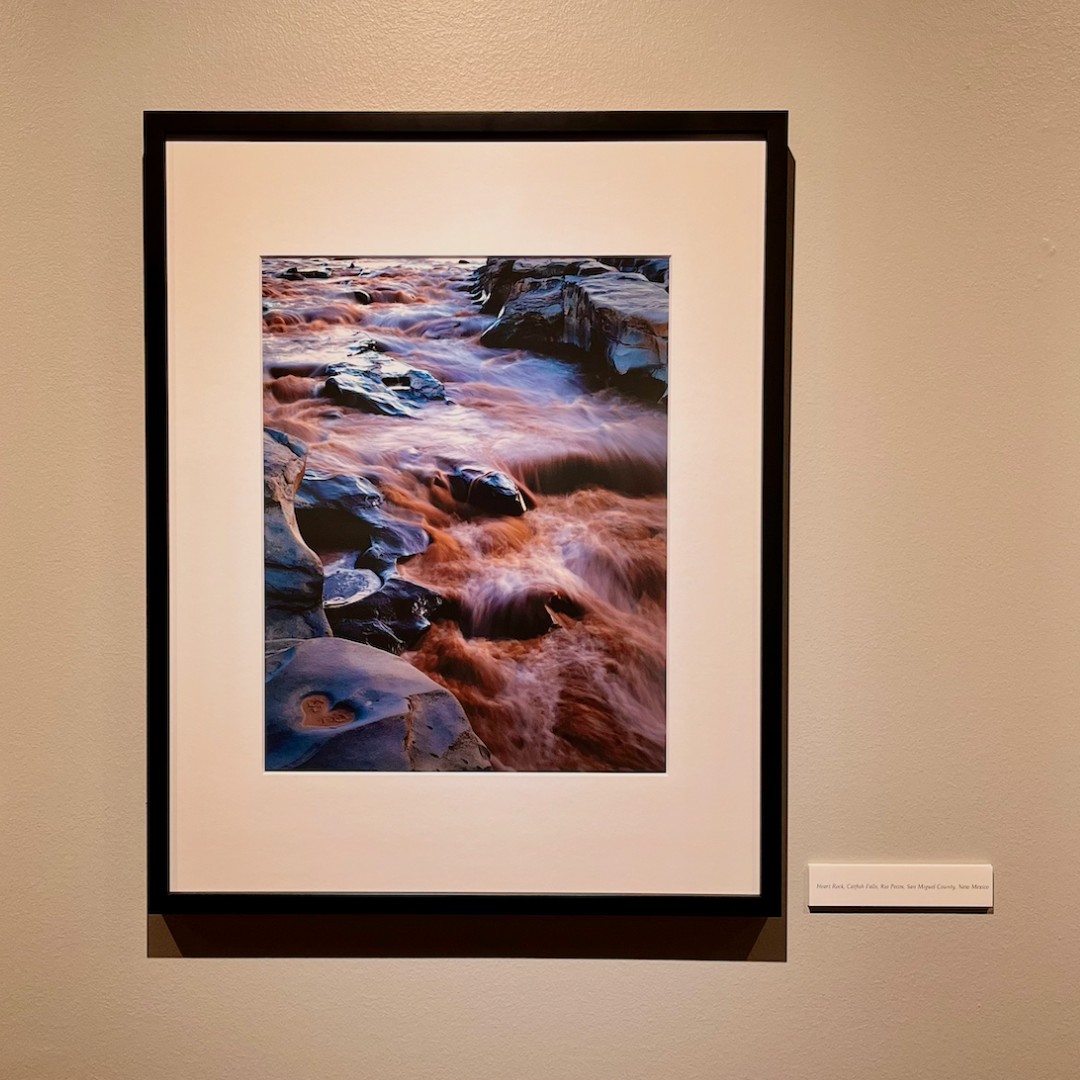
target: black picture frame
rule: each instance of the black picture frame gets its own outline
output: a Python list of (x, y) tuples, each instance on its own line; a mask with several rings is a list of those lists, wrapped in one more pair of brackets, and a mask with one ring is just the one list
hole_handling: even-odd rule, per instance
[[(690, 112), (476, 113), (145, 112), (144, 117), (144, 255), (145, 287), (148, 652), (147, 775), (147, 912), (166, 915), (269, 915), (650, 916), (776, 916), (782, 914), (784, 891), (786, 737), (789, 423), (791, 300), (794, 164), (788, 148), (788, 118), (786, 112)], [(765, 144), (764, 294), (761, 476), (760, 892), (756, 895), (427, 893), (195, 893), (174, 891), (170, 883), (170, 613), (168, 476), (170, 455), (168, 399), (169, 331), (167, 320), (167, 146), (178, 141), (340, 141), (627, 140), (671, 140), (758, 140)]]

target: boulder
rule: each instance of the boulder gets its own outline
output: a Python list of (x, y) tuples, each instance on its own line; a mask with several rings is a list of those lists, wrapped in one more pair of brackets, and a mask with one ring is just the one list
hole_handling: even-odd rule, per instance
[(346, 374), (337, 374), (327, 380), (324, 389), (326, 395), (346, 406), (366, 412), (394, 416), (406, 416), (413, 415), (415, 410), (401, 403), (395, 396), (367, 378)]
[(263, 443), (264, 477), (264, 536), (266, 635), (268, 639), (284, 637), (312, 637), (330, 633), (322, 612), (323, 569), (319, 558), (303, 539), (295, 517), (294, 498), (304, 473), (306, 447), (281, 432), (265, 429)]
[(489, 314), (499, 314), (506, 303), (515, 284), (526, 278), (536, 279), (563, 278), (571, 275), (588, 276), (609, 272), (612, 268), (591, 257), (545, 257), (539, 258), (489, 257), (484, 265), (477, 270), (476, 279), (480, 290), (481, 310)]
[[(497, 317), (480, 336), (480, 344), (493, 348), (518, 348), (574, 358), (585, 354), (597, 357), (609, 373), (622, 377), (632, 374), (655, 388), (638, 387), (648, 398), (662, 392), (666, 381), (668, 322), (668, 295), (665, 287), (640, 273), (619, 271), (595, 260), (503, 260), (489, 260), (489, 275), (498, 285), (503, 300)], [(653, 273), (666, 273), (667, 259), (622, 259), (627, 265), (638, 264)], [(515, 276), (518, 269), (544, 272), (545, 276)], [(564, 276), (555, 276), (555, 270), (567, 270)]]
[(442, 383), (430, 373), (421, 369), (413, 368), (392, 357), (388, 357), (374, 362), (378, 376), (383, 385), (393, 390), (401, 397), (420, 403), (424, 401), (445, 400), (445, 389)]
[(324, 580), (323, 595), (323, 608), (338, 608), (353, 604), (369, 596), (380, 589), (383, 583), (379, 575), (370, 570), (358, 569), (341, 569), (328, 574)]
[(399, 561), (410, 558), (427, 550), (430, 540), (426, 531), (420, 526), (398, 521), (374, 512), (366, 512), (371, 528), (368, 543), (357, 559), (356, 566), (374, 571), (385, 579)]
[(613, 257), (603, 256), (601, 261), (619, 270), (640, 273), (649, 280), (667, 287), (669, 280), (669, 259), (665, 257), (633, 257), (617, 256)]
[(370, 352), (385, 353), (387, 350), (385, 345), (376, 339), (369, 336), (361, 336), (354, 340), (347, 350), (350, 355), (355, 355)]
[(331, 277), (332, 272), (329, 268), (323, 267), (310, 267), (306, 268), (298, 267), (290, 267), (278, 274), (279, 278), (292, 281), (299, 281), (307, 279), (327, 279)]
[(431, 619), (450, 614), (452, 606), (444, 597), (424, 587), (400, 578), (392, 577), (378, 590), (326, 611), (337, 636), (369, 642), (373, 636), (380, 638), (385, 630), (404, 648), (413, 648), (431, 625)]
[(359, 553), (353, 565), (357, 568), (370, 570), (384, 577), (393, 570), (399, 560), (412, 557), (426, 550), (430, 542), (427, 532), (419, 525), (394, 519), (377, 507), (357, 506), (349, 510), (340, 505), (308, 504), (296, 511), (296, 518), (301, 534), (309, 544), (322, 551), (335, 552), (353, 551)]
[(287, 640), (329, 636), (331, 631), (327, 618), (321, 609), (292, 610), (268, 605), (265, 610), (264, 631), (267, 644), (276, 643)]
[(639, 370), (656, 371), (667, 367), (668, 311), (668, 294), (661, 286), (637, 274), (609, 273), (592, 278), (568, 280), (563, 291), (564, 341), (585, 351), (603, 355), (613, 370), (620, 375)]
[(421, 526), (393, 518), (380, 509), (383, 501), (378, 489), (367, 479), (358, 475), (313, 473), (306, 475), (295, 498), (296, 516), (300, 531), (307, 541), (320, 550), (337, 552), (350, 551), (355, 553), (348, 564), (335, 564), (332, 570), (357, 568), (386, 576), (400, 559), (411, 557), (426, 550), (429, 544), (428, 534)]
[(519, 516), (525, 513), (527, 508), (524, 498), (516, 484), (506, 473), (477, 466), (462, 465), (447, 474), (449, 489), (454, 498), (483, 512), (496, 516)]
[(299, 641), (274, 657), (274, 664), (265, 685), (267, 770), (296, 769), (331, 771), (453, 771), (490, 769), (489, 753), (473, 731), (458, 701), (446, 690), (404, 660), (369, 646), (335, 638)]
[(308, 471), (304, 476), (294, 500), (296, 510), (309, 510), (317, 508), (327, 508), (338, 509), (351, 514), (357, 511), (377, 506), (382, 503), (382, 497), (377, 488), (368, 480), (360, 476), (349, 474), (333, 474)]
[(323, 372), (327, 379), (324, 389), (325, 395), (353, 408), (368, 412), (394, 416), (410, 416), (416, 414), (420, 406), (435, 400), (445, 400), (445, 389), (442, 383), (428, 372), (411, 367), (394, 358), (379, 354), (375, 348), (356, 351), (352, 360), (328, 364)]
[(336, 637), (360, 643), (397, 655), (405, 651), (406, 645), (385, 623), (377, 619), (344, 619), (336, 623)]
[[(264, 428), (264, 437), (291, 451), (294, 456), (301, 458), (305, 463), (308, 450), (306, 444), (282, 431), (270, 428)], [(264, 444), (264, 461), (266, 449)]]
[(491, 348), (517, 348), (548, 352), (556, 350), (562, 339), (564, 318), (562, 294), (563, 279), (527, 279), (501, 307), (499, 317), (480, 335), (479, 344)]

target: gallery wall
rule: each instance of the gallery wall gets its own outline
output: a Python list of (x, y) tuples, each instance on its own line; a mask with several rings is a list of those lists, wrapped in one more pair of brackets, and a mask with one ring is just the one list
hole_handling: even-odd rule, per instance
[[(6, 735), (0, 761), (0, 1074), (11, 1080), (178, 1078), (607, 1078), (1070, 1077), (1077, 1073), (1080, 940), (1076, 927), (1080, 664), (1080, 213), (1080, 12), (1064, 0), (1029, 3), (634, 3), (232, 1), (72, 3), (7, 0), (0, 10), (0, 215), (3, 219), (2, 612), (0, 648)], [(144, 108), (390, 110), (788, 108), (798, 169), (791, 493), (789, 901), (784, 962), (473, 959), (147, 959), (144, 910), (144, 604), (143, 574), (141, 113)], [(993, 915), (810, 914), (803, 903), (807, 861), (992, 861), (997, 873)], [(485, 186), (469, 171), (438, 183)], [(568, 201), (581, 178), (562, 177)]]

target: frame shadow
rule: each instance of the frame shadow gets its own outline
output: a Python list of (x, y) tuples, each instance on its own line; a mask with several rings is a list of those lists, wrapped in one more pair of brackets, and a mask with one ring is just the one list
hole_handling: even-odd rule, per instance
[(149, 915), (147, 925), (147, 955), (151, 958), (495, 958), (786, 961), (787, 918), (674, 916), (362, 915), (246, 915)]

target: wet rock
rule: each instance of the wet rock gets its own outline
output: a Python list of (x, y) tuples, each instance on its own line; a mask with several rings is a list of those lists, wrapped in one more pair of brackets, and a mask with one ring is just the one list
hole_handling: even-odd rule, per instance
[(412, 557), (426, 550), (430, 542), (428, 535), (421, 526), (391, 518), (376, 507), (347, 510), (337, 506), (316, 505), (296, 511), (296, 518), (301, 534), (312, 547), (324, 551), (356, 551), (361, 553), (355, 564), (356, 568), (371, 570), (384, 576), (395, 567), (398, 561)]
[(332, 275), (332, 271), (328, 268), (323, 267), (321, 268), (310, 267), (306, 268), (298, 267), (290, 267), (276, 275), (281, 279), (293, 281), (299, 281), (307, 279), (329, 279)]
[(399, 401), (393, 394), (386, 391), (376, 383), (364, 377), (359, 377), (348, 374), (338, 374), (328, 379), (324, 391), (326, 395), (349, 407), (366, 412), (395, 416), (408, 416), (416, 413), (414, 409)]
[(501, 312), (516, 284), (524, 279), (560, 279), (571, 275), (586, 276), (608, 272), (613, 268), (590, 257), (561, 257), (535, 258), (489, 257), (484, 265), (478, 269), (476, 276), (483, 300), (481, 309), (484, 313), (497, 314)]
[(383, 583), (379, 575), (370, 570), (356, 569), (341, 569), (327, 575), (324, 581), (323, 594), (323, 608), (337, 608), (353, 604), (379, 590)]
[(563, 291), (564, 341), (585, 351), (603, 355), (613, 370), (620, 376), (636, 370), (656, 371), (667, 367), (668, 313), (668, 294), (661, 286), (637, 274), (609, 273), (586, 279), (568, 280)]
[(268, 644), (284, 640), (330, 636), (331, 630), (328, 621), (322, 609), (292, 610), (268, 605), (265, 610), (265, 637)]
[(431, 619), (451, 614), (452, 605), (443, 597), (424, 587), (400, 578), (390, 578), (382, 588), (353, 602), (328, 610), (331, 624), (338, 635), (368, 641), (370, 633), (375, 629), (370, 624), (378, 623), (406, 648), (412, 648), (431, 625)]
[(328, 377), (323, 393), (345, 405), (367, 412), (393, 416), (413, 416), (425, 403), (446, 398), (444, 385), (428, 372), (409, 366), (394, 358), (380, 355), (375, 348), (356, 351), (353, 360), (328, 364), (323, 373)]
[[(301, 458), (302, 466), (306, 460), (308, 450), (306, 444), (282, 431), (264, 427), (264, 467), (266, 463), (267, 449), (265, 443), (266, 438), (286, 448), (295, 456)], [(292, 466), (289, 462), (289, 471), (291, 476)]]
[(354, 355), (371, 352), (384, 353), (387, 351), (386, 346), (381, 342), (374, 338), (368, 337), (360, 337), (353, 342), (347, 350), (350, 355)]
[(399, 561), (410, 558), (426, 550), (430, 542), (428, 535), (422, 527), (379, 516), (378, 520), (371, 522), (372, 530), (368, 544), (357, 559), (356, 567), (370, 569), (384, 578), (393, 571)]
[(601, 261), (619, 270), (623, 271), (640, 273), (649, 280), (667, 287), (669, 280), (669, 259), (665, 257), (630, 257), (618, 256), (614, 257), (602, 256)]
[(449, 489), (454, 498), (483, 512), (497, 516), (519, 516), (525, 513), (527, 508), (524, 498), (512, 478), (505, 473), (494, 470), (486, 470), (478, 466), (459, 466), (447, 475)]
[(517, 279), (509, 286), (499, 316), (481, 335), (480, 344), (493, 348), (518, 348), (572, 357), (591, 354), (601, 358), (609, 371), (621, 377), (635, 371), (665, 384), (666, 380), (668, 317), (668, 296), (664, 287), (645, 278), (642, 274), (618, 272), (597, 262), (600, 272), (589, 276), (569, 275), (565, 277)]
[(349, 771), (450, 771), (490, 769), (489, 756), (454, 696), (402, 659), (369, 646), (336, 638), (301, 641), (274, 657), (273, 669), (266, 683), (266, 768), (271, 770), (290, 769)]
[(499, 314), (479, 338), (482, 345), (493, 348), (522, 348), (580, 360), (590, 355), (601, 361), (607, 374), (618, 376), (622, 387), (653, 401), (666, 395), (667, 374), (668, 298), (666, 288), (668, 259), (657, 257), (614, 257), (612, 261), (627, 268), (624, 272), (596, 259), (490, 259), (475, 275), (482, 310)]
[(309, 510), (317, 508), (329, 508), (342, 510), (351, 514), (357, 511), (377, 506), (382, 503), (382, 497), (375, 486), (363, 477), (349, 474), (332, 474), (308, 471), (305, 475), (294, 500), (296, 510)]
[[(297, 520), (301, 533), (312, 546), (323, 551), (365, 550), (376, 537), (401, 540), (399, 530), (391, 528), (391, 522), (377, 509), (382, 502), (382, 496), (374, 485), (363, 477), (349, 474), (311, 473), (305, 476), (295, 498)], [(416, 537), (411, 526), (404, 531), (410, 542), (398, 545), (401, 549), (416, 548), (413, 555), (426, 547), (426, 537)]]
[(527, 283), (530, 287), (520, 288), (503, 304), (498, 318), (484, 331), (479, 340), (481, 345), (491, 348), (513, 348), (528, 349), (547, 353), (558, 347), (562, 340), (564, 319), (562, 292), (564, 283), (560, 277), (552, 280), (529, 279)]
[(267, 639), (285, 637), (311, 637), (330, 633), (322, 610), (323, 571), (319, 558), (304, 540), (295, 517), (294, 498), (303, 476), (307, 450), (302, 444), (279, 431), (265, 429), (263, 443), (264, 485), (264, 540), (266, 623), (265, 631)]
[(376, 362), (378, 377), (384, 385), (395, 391), (401, 396), (418, 402), (445, 399), (445, 389), (442, 383), (430, 373), (421, 369), (412, 368), (400, 361), (392, 358), (387, 358)]
[(386, 624), (379, 620), (342, 619), (336, 623), (335, 636), (367, 645), (396, 655), (402, 653), (406, 648), (405, 644)]

